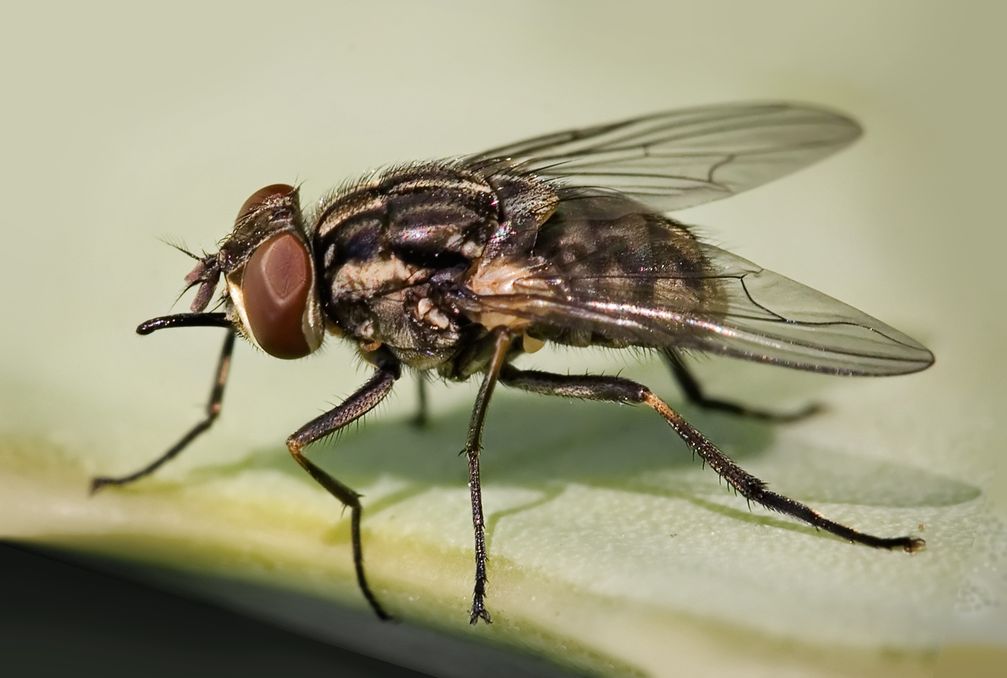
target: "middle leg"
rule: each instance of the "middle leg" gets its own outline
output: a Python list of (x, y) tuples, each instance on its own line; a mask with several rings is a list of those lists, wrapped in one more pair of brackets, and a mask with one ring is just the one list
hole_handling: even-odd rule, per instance
[(410, 423), (417, 428), (424, 428), (429, 424), (427, 380), (423, 373), (416, 372), (414, 376), (417, 384), (417, 407), (416, 414), (410, 419)]
[(485, 524), (481, 496), (480, 462), (479, 458), (486, 411), (500, 373), (504, 366), (512, 341), (510, 334), (503, 330), (498, 330), (494, 339), (493, 352), (472, 411), (465, 447), (462, 452), (468, 458), (469, 484), (475, 547), (475, 579), (470, 617), (470, 624), (476, 624), (480, 618), (490, 624), (492, 619), (484, 604), (485, 589), (487, 581), (486, 568), (487, 555), (485, 539)]

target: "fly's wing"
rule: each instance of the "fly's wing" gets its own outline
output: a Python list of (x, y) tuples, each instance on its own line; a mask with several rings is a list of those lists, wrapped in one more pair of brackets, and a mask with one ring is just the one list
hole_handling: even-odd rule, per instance
[[(562, 204), (560, 216), (544, 226), (536, 244), (536, 256), (506, 289), (497, 287), (469, 297), (467, 310), (488, 318), (519, 318), (533, 335), (575, 345), (596, 343), (610, 346), (683, 347), (816, 372), (846, 375), (891, 375), (920, 371), (934, 362), (932, 353), (909, 336), (844, 303), (719, 248), (699, 242), (685, 227), (653, 213), (637, 212), (620, 217), (591, 220), (583, 215), (596, 209), (596, 202), (588, 199)], [(566, 208), (584, 212), (566, 219)]]
[(887, 324), (823, 293), (713, 246), (701, 245), (723, 295), (704, 307), (684, 314), (683, 320), (693, 332), (689, 344), (696, 348), (789, 367), (843, 375), (891, 375), (915, 372), (929, 367), (934, 361), (933, 354), (917, 341)]
[(592, 127), (555, 133), (488, 150), (467, 159), (467, 165), (477, 169), (512, 168), (547, 179), (559, 179), (566, 185), (613, 189), (661, 211), (673, 211), (728, 197), (790, 173), (848, 145), (860, 135), (861, 129), (854, 119), (814, 106), (781, 102), (718, 105), (666, 112)]

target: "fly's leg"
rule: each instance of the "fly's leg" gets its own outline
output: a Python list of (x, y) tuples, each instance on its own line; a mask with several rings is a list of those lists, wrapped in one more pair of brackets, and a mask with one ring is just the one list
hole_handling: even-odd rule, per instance
[(389, 393), (400, 374), (400, 367), (396, 362), (380, 366), (377, 372), (360, 388), (335, 408), (307, 423), (289, 437), (287, 441), (289, 452), (297, 463), (310, 474), (312, 478), (343, 504), (351, 509), (351, 537), (354, 567), (358, 585), (362, 593), (376, 615), (384, 621), (392, 618), (383, 608), (367, 583), (364, 569), (360, 529), (362, 509), (359, 499), (361, 495), (310, 461), (302, 452), (306, 446), (345, 427), (371, 410)]
[(419, 428), (423, 428), (427, 426), (429, 422), (428, 409), (428, 397), (427, 380), (423, 374), (416, 373), (417, 389), (417, 412), (410, 421), (411, 424)]
[(661, 353), (665, 361), (689, 402), (704, 408), (762, 420), (780, 422), (791, 422), (803, 419), (821, 411), (822, 407), (818, 404), (811, 404), (795, 412), (789, 413), (780, 413), (753, 408), (734, 402), (707, 397), (695, 377), (687, 367), (680, 354), (673, 349), (663, 349)]
[[(92, 479), (90, 489), (92, 494), (107, 486), (121, 486), (131, 483), (148, 475), (176, 456), (200, 435), (210, 428), (221, 412), (223, 396), (229, 372), (235, 339), (235, 330), (229, 329), (225, 338), (215, 373), (215, 377), (207, 404), (205, 417), (193, 427), (180, 439), (162, 455), (146, 466), (130, 474), (118, 477), (99, 476)], [(148, 323), (144, 323), (138, 331), (142, 334), (147, 334), (143, 330)], [(215, 314), (195, 314), (194, 319)], [(155, 319), (148, 322), (164, 321), (169, 319)], [(161, 329), (159, 325), (150, 330)]]
[(827, 519), (806, 505), (767, 489), (764, 482), (745, 471), (646, 387), (624, 378), (597, 376), (570, 376), (534, 371), (521, 371), (508, 366), (501, 371), (500, 381), (506, 385), (540, 394), (630, 404), (644, 404), (659, 413), (696, 454), (744, 497), (769, 509), (786, 514), (845, 539), (878, 548), (901, 549), (907, 552), (916, 552), (925, 546), (924, 540), (910, 536), (887, 538), (866, 534)]
[(487, 581), (486, 570), (487, 556), (485, 538), (485, 525), (481, 495), (480, 466), (479, 456), (486, 412), (497, 380), (501, 371), (504, 367), (506, 356), (512, 340), (507, 332), (498, 330), (495, 337), (492, 357), (481, 385), (472, 412), (465, 447), (462, 452), (467, 457), (468, 463), (470, 495), (475, 547), (475, 578), (470, 619), (470, 624), (476, 624), (480, 618), (490, 624), (492, 619), (484, 604), (485, 590)]

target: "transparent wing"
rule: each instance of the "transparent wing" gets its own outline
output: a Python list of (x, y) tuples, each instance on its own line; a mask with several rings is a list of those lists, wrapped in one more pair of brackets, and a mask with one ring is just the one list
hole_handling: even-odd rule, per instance
[(628, 219), (560, 221), (545, 227), (536, 246), (542, 256), (502, 294), (483, 294), (470, 298), (468, 310), (484, 317), (514, 317), (529, 321), (532, 334), (566, 343), (688, 348), (800, 369), (843, 375), (891, 375), (920, 371), (933, 363), (933, 354), (915, 340), (883, 322), (833, 298), (719, 248), (699, 242), (684, 227), (654, 215), (631, 215)]
[(858, 137), (862, 130), (855, 121), (840, 114), (809, 105), (780, 102), (717, 105), (666, 112), (592, 127), (555, 133), (489, 150), (466, 159), (474, 167), (512, 166), (544, 178), (560, 179), (568, 185), (617, 190), (662, 211), (672, 211), (724, 198), (784, 176), (846, 146)]
[(683, 320), (694, 332), (688, 344), (700, 349), (796, 368), (847, 375), (890, 375), (920, 371), (933, 363), (933, 354), (914, 339), (885, 323), (825, 294), (716, 247), (702, 245), (711, 269), (718, 278), (722, 296), (708, 305), (685, 314)]

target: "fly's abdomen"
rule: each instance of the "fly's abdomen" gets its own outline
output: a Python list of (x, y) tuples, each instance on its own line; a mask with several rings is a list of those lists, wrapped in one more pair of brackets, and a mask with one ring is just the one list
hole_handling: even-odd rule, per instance
[[(537, 322), (529, 330), (534, 336), (580, 347), (593, 344), (619, 347), (634, 345), (667, 345), (667, 336), (676, 334), (675, 318), (668, 316), (663, 337), (650, 339), (628, 320), (655, 308), (676, 309), (685, 319), (702, 305), (708, 307), (722, 294), (718, 280), (710, 275), (709, 266), (700, 244), (686, 227), (633, 201), (617, 195), (565, 195), (555, 215), (540, 228), (533, 254), (543, 263), (539, 270), (521, 283), (534, 293), (550, 297), (569, 308), (561, 323)], [(627, 323), (612, 322), (611, 317), (626, 317)], [(594, 322), (601, 315), (604, 321)]]

